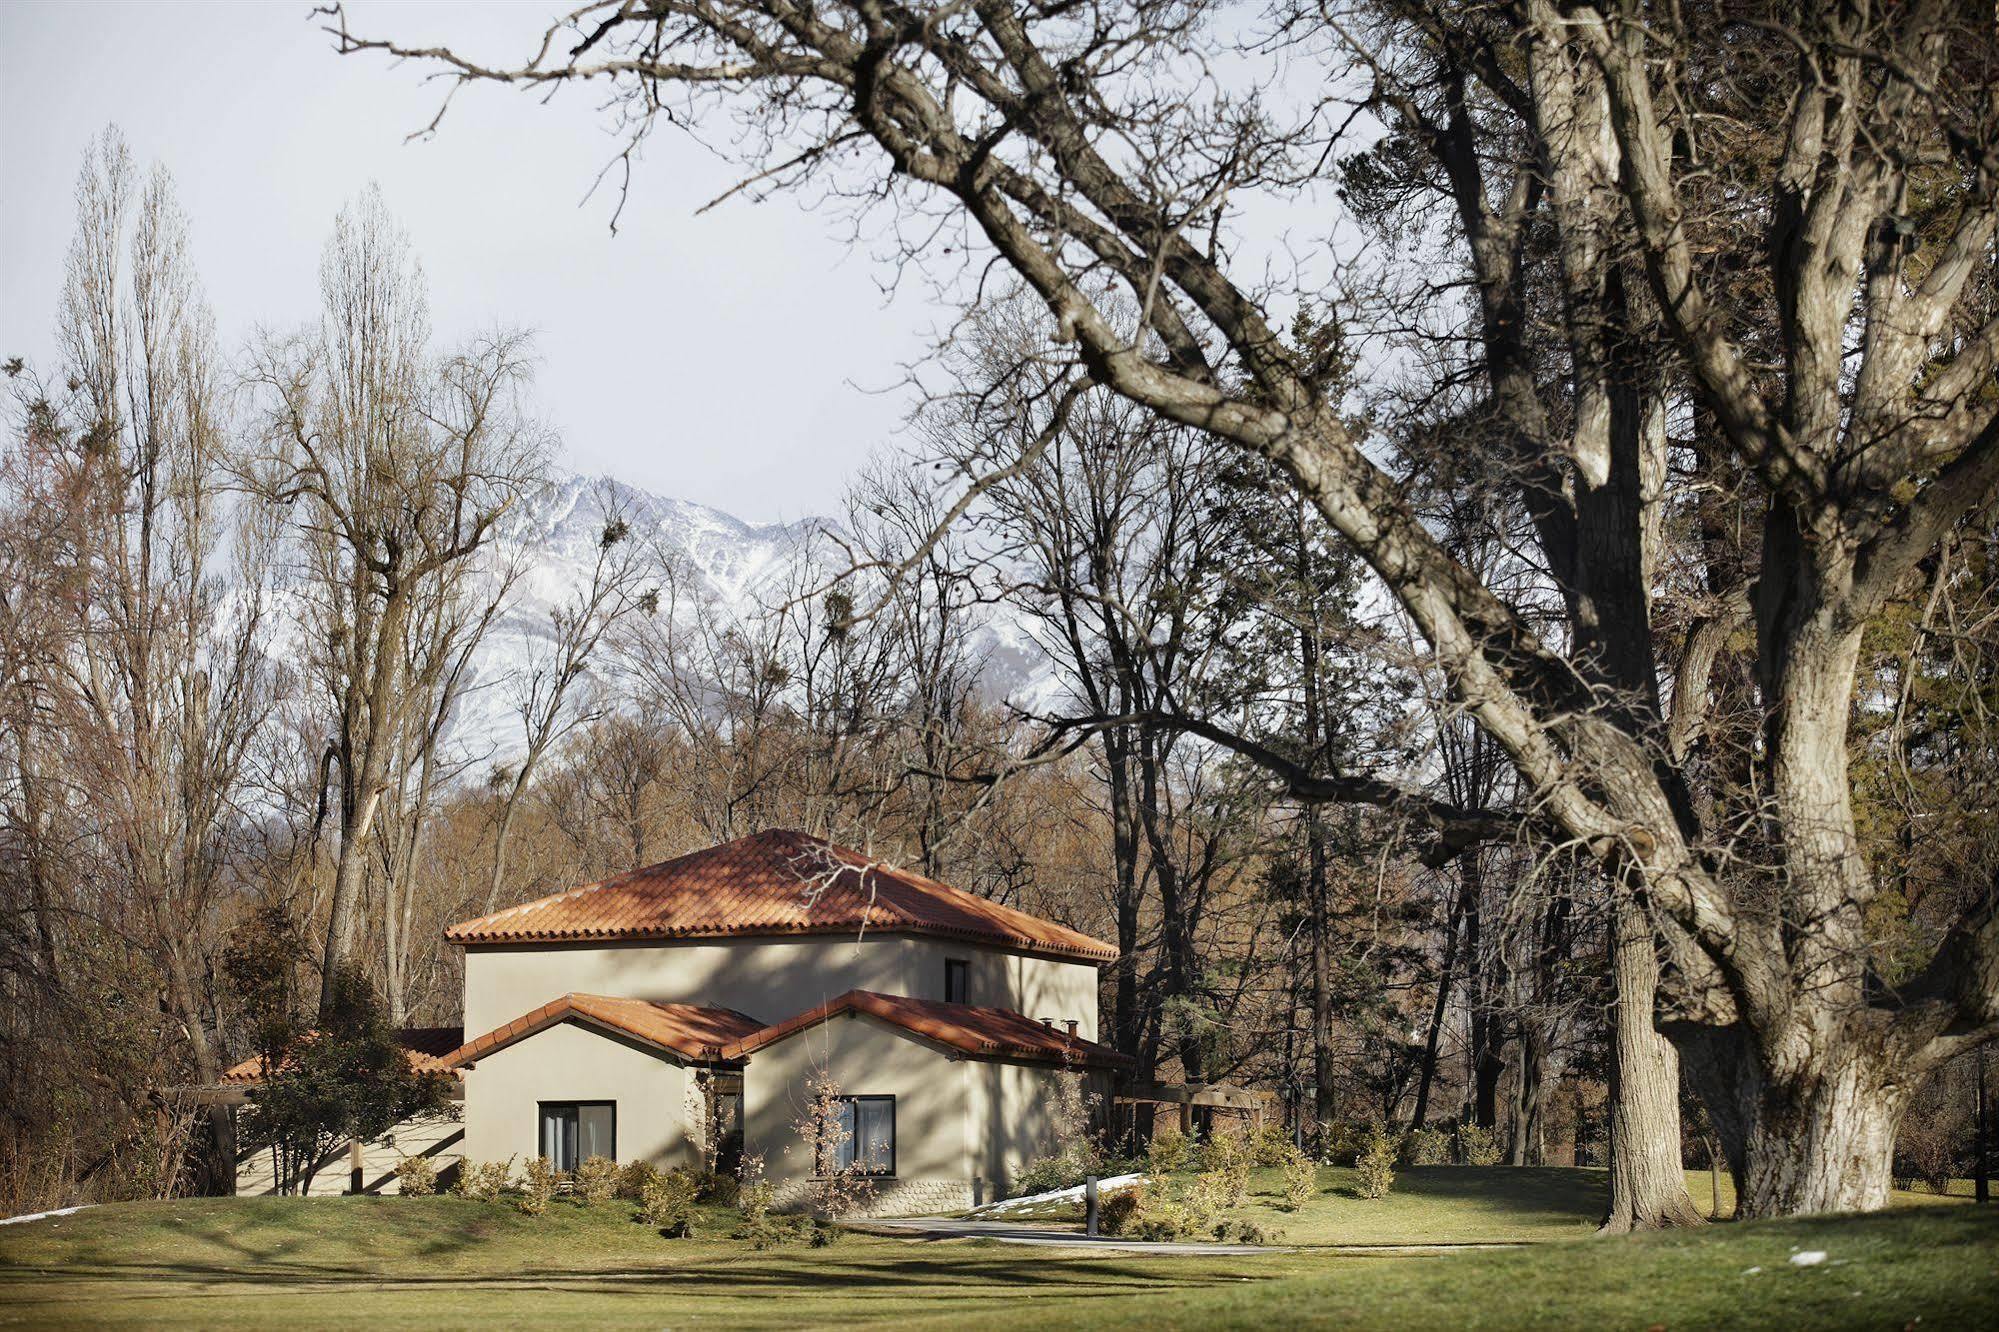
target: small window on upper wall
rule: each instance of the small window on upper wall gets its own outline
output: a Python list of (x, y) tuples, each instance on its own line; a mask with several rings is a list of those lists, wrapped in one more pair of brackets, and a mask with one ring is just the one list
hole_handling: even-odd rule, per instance
[(946, 1002), (959, 1003), (969, 1003), (969, 961), (961, 959), (946, 959), (945, 964), (945, 977), (944, 998)]

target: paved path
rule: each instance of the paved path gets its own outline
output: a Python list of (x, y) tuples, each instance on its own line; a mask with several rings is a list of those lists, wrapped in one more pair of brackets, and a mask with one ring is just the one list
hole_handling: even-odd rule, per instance
[(1104, 1236), (1092, 1238), (1078, 1231), (1052, 1229), (1017, 1222), (937, 1217), (871, 1219), (865, 1225), (929, 1239), (978, 1238), (1013, 1244), (1093, 1250), (1199, 1256), (1226, 1256), (1268, 1254), (1288, 1251), (1281, 1248), (1235, 1244), (1168, 1242), (1152, 1242)]

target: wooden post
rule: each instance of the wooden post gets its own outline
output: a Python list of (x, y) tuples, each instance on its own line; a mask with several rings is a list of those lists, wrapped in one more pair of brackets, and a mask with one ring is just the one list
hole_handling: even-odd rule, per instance
[(1976, 1066), (1975, 1110), (1976, 1120), (1974, 1175), (1974, 1198), (1977, 1203), (1990, 1203), (1991, 1110), (1986, 1081), (1986, 1049), (1981, 1047)]
[(359, 1140), (351, 1140), (349, 1146), (350, 1176), (350, 1194), (361, 1195), (365, 1190), (363, 1158), (363, 1143)]
[(1191, 1101), (1182, 1101), (1179, 1107), (1180, 1130), (1183, 1136), (1191, 1139), (1194, 1127), (1194, 1108)]

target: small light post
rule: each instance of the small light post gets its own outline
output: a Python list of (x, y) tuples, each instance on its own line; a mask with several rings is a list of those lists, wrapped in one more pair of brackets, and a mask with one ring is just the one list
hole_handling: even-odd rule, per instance
[(1097, 1237), (1099, 1233), (1099, 1201), (1098, 1176), (1091, 1174), (1086, 1177), (1085, 1188), (1086, 1212), (1086, 1236)]

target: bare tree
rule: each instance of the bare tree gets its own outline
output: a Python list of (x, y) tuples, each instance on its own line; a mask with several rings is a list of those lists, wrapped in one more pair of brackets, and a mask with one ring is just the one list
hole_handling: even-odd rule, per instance
[(249, 376), (262, 404), (266, 449), (249, 472), (250, 485), (267, 501), (293, 508), (309, 603), (309, 643), (332, 723), (327, 753), (338, 774), (339, 844), (321, 962), (330, 977), (355, 946), (369, 844), (419, 692), (409, 686), (410, 645), (424, 604), (487, 544), (502, 513), (539, 478), (546, 443), (542, 432), (521, 413), (518, 397), (530, 374), (527, 339), (519, 333), (496, 333), (442, 359), (432, 357), (421, 272), (376, 190), (341, 215), (321, 265), (323, 312), (317, 329), (260, 345)]
[[(251, 747), (272, 703), (273, 673), (261, 650), (270, 571), (270, 532), (256, 514), (230, 508), (224, 495), (233, 448), (213, 329), (189, 256), (187, 223), (163, 167), (143, 180), (121, 137), (108, 130), (86, 157), (77, 188), (78, 228), (70, 253), (59, 321), (66, 394), (32, 394), (25, 464), (48, 485), (19, 498), (46, 507), (56, 541), (39, 553), (60, 580), (41, 591), (64, 594), (40, 606), (8, 605), (8, 694), (26, 707), (11, 714), (12, 754), (22, 803), (17, 822), (34, 847), (53, 830), (59, 809), (73, 804), (106, 879), (85, 909), (104, 937), (129, 939), (148, 959), (199, 1078), (217, 1078), (226, 1061), (209, 984), (223, 919), (228, 850), (239, 827)], [(53, 986), (64, 986), (63, 969), (88, 970), (83, 956), (59, 957), (52, 917), (37, 924)], [(213, 1173), (232, 1179), (233, 1139), (225, 1113), (213, 1116)], [(47, 860), (33, 857), (38, 914), (52, 905)]]
[(498, 907), (507, 868), (509, 847), (521, 799), (551, 749), (602, 712), (599, 702), (579, 699), (578, 690), (589, 685), (592, 664), (604, 639), (628, 614), (657, 608), (658, 592), (644, 585), (647, 570), (632, 535), (627, 509), (608, 482), (597, 488), (597, 503), (604, 517), (588, 580), (567, 602), (550, 609), (550, 636), (536, 639), (531, 658), (508, 686), (522, 730), (525, 749), (511, 771), (497, 776), (505, 784), (484, 909), (488, 915)]

